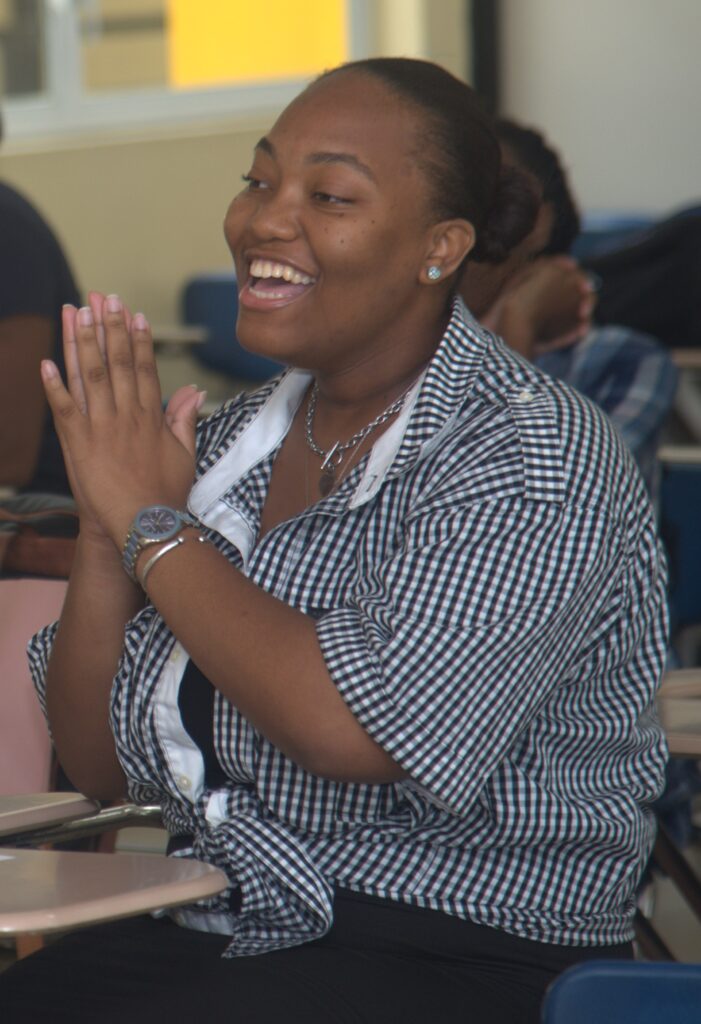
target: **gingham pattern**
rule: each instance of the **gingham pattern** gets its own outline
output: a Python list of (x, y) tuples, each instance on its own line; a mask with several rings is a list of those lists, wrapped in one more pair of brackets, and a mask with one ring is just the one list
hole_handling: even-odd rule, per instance
[[(284, 757), (216, 694), (213, 741), (230, 785), (213, 793), (204, 786), (202, 758), (180, 722), (176, 693), (188, 657), (150, 606), (127, 629), (124, 657), (113, 690), (113, 727), (133, 799), (161, 802), (171, 832), (195, 834), (191, 853), (221, 865), (244, 894), (240, 914), (229, 914), (224, 898), (180, 914), (185, 924), (232, 934), (228, 955), (251, 954), (312, 939), (331, 925), (333, 884), (436, 909), (541, 941), (571, 945), (628, 941), (636, 886), (655, 830), (648, 805), (661, 791), (666, 749), (653, 704), (666, 652), (665, 575), (650, 507), (632, 460), (603, 415), (579, 396), (510, 354), (499, 341), (476, 326), (459, 302), (438, 351), (399, 420), (333, 495), (256, 542), (256, 529), (276, 449), (308, 383), (296, 370), (233, 403), (202, 425), (198, 479), (189, 503), (215, 544), (257, 584), (314, 618), (331, 678), (363, 726), (410, 774), (394, 785), (341, 784), (314, 777)], [(40, 692), (52, 633), (49, 628), (32, 644), (31, 659)], [(384, 463), (375, 454), (392, 442), (394, 446)]]
[(656, 498), (658, 487), (657, 449), (660, 433), (672, 406), (678, 382), (678, 372), (668, 351), (652, 338), (624, 326), (596, 326), (589, 331), (580, 342), (567, 348), (544, 353), (535, 359), (539, 368), (574, 387), (606, 412), (635, 457), (651, 495)]

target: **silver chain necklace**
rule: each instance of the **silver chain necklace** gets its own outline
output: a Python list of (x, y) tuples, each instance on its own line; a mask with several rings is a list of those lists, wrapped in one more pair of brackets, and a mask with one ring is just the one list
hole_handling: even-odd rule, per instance
[(322, 458), (321, 473), (319, 481), (319, 491), (323, 497), (327, 496), (335, 486), (335, 475), (343, 460), (346, 452), (353, 447), (358, 447), (370, 433), (402, 408), (414, 383), (414, 382), (389, 406), (368, 424), (344, 443), (337, 441), (326, 452), (315, 441), (313, 435), (313, 423), (319, 391), (318, 384), (313, 385), (305, 417), (305, 436), (308, 447), (317, 455)]

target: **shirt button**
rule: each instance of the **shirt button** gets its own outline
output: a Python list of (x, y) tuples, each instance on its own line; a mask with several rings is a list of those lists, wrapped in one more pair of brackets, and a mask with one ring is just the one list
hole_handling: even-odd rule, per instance
[(177, 650), (176, 650), (171, 653), (171, 654), (168, 659), (171, 664), (175, 664), (177, 662), (179, 658), (179, 654)]
[(524, 389), (519, 393), (518, 398), (519, 402), (528, 403), (534, 400), (535, 396), (533, 392), (529, 390)]
[(186, 791), (190, 791), (192, 784), (190, 778), (184, 775), (178, 776), (177, 783), (180, 790)]

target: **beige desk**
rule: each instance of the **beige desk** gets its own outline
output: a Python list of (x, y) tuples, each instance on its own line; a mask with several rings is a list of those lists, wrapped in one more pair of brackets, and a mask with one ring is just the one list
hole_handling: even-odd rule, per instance
[(202, 344), (207, 340), (209, 333), (205, 327), (195, 325), (175, 324), (159, 324), (151, 326), (154, 345), (158, 348), (163, 347), (170, 347), (177, 348), (194, 346)]
[(54, 793), (48, 793), (0, 796), (0, 837), (34, 828), (43, 828), (75, 820), (96, 813), (100, 806), (94, 801), (78, 793)]
[(658, 706), (663, 727), (664, 727), (671, 754), (681, 757), (701, 758), (701, 699), (671, 697), (658, 699)]
[(684, 444), (665, 444), (660, 446), (658, 450), (658, 458), (663, 465), (671, 465), (694, 466), (701, 464), (701, 446), (697, 443), (686, 443)]
[(672, 358), (676, 366), (681, 369), (701, 369), (701, 346), (695, 347), (671, 349)]
[(0, 936), (50, 932), (138, 914), (158, 908), (186, 904), (218, 893), (228, 886), (226, 877), (219, 869), (191, 859), (178, 859), (152, 854), (109, 854), (0, 848)]

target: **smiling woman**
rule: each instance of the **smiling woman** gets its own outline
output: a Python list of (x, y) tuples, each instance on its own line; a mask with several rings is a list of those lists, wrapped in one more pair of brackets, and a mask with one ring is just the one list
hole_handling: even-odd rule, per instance
[(661, 788), (665, 752), (653, 702), (665, 655), (665, 578), (651, 510), (630, 459), (609, 423), (575, 393), (520, 360), (477, 324), (454, 292), (466, 260), (502, 261), (532, 228), (535, 200), (516, 172), (502, 171), (496, 135), (470, 88), (433, 64), (402, 59), (375, 59), (341, 67), (321, 77), (285, 110), (262, 140), (224, 222), (241, 290), (238, 335), (245, 347), (288, 364), (288, 369), (257, 392), (238, 397), (194, 430), (200, 394), (183, 388), (162, 412), (149, 326), (141, 313), (131, 318), (118, 296), (92, 295), (90, 308), (64, 312), (67, 386), (49, 361), (42, 376), (65, 452), (81, 517), (80, 536), (63, 617), (33, 640), (31, 660), (62, 765), (76, 786), (91, 795), (161, 803), (175, 853), (216, 863), (231, 880), (225, 895), (158, 920), (137, 920), (61, 939), (0, 977), (0, 999), (8, 1021), (151, 1020), (154, 1006), (174, 1020), (329, 1022), (534, 1022), (546, 984), (565, 966), (588, 957), (629, 957), (635, 889), (653, 838), (650, 804)]

